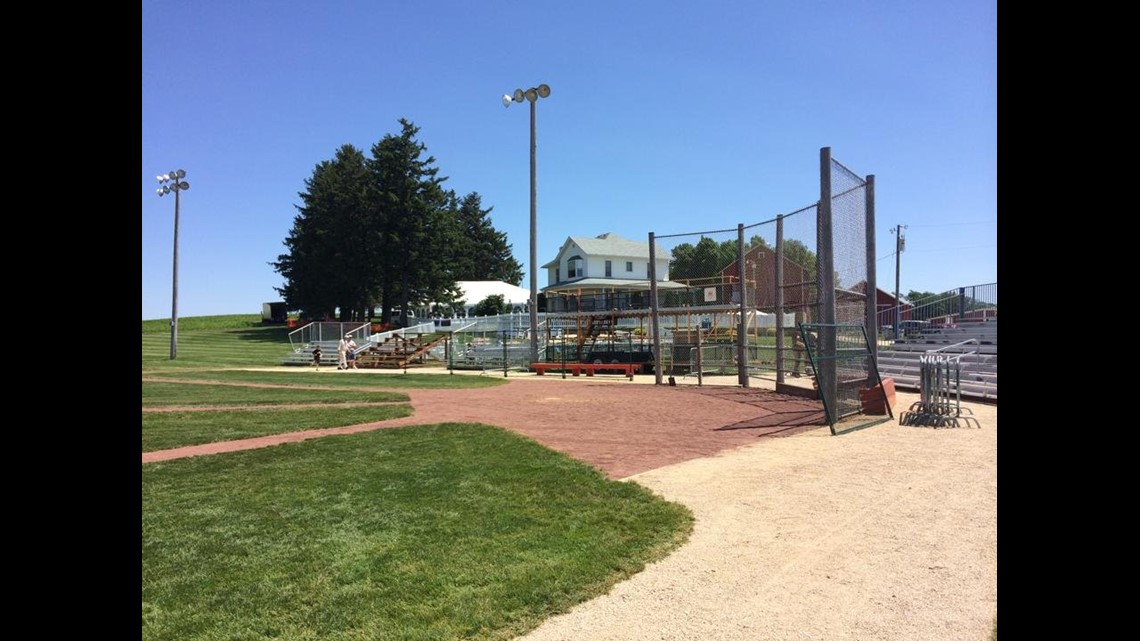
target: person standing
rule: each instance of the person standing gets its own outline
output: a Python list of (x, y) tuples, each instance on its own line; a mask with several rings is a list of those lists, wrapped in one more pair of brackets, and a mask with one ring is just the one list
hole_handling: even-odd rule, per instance
[(801, 377), (805, 364), (812, 364), (810, 360), (809, 349), (811, 354), (815, 354), (817, 349), (818, 339), (816, 332), (812, 330), (805, 332), (806, 336), (806, 343), (798, 330), (794, 336), (793, 350), (795, 362), (795, 366), (792, 375), (794, 377)]
[(322, 351), (319, 344), (314, 347), (312, 354), (312, 365), (318, 372), (321, 363)]
[(356, 359), (357, 355), (356, 354), (357, 345), (352, 337), (348, 335), (347, 340), (347, 344), (346, 359), (348, 364), (348, 368), (353, 369), (358, 369)]
[(805, 352), (805, 345), (799, 330), (797, 329), (793, 336), (793, 361), (794, 365), (793, 369), (792, 376), (797, 378), (802, 375)]
[(804, 323), (810, 323), (810, 314), (805, 310), (797, 310), (795, 314), (792, 349), (793, 353), (794, 366), (792, 373), (792, 377), (801, 377), (805, 369), (805, 364), (809, 363), (807, 351), (807, 347), (810, 346), (814, 352), (815, 347), (813, 330), (806, 332), (808, 343), (806, 346), (802, 335)]
[(349, 369), (347, 355), (350, 349), (349, 345), (352, 341), (351, 334), (345, 334), (343, 338), (339, 341), (337, 349), (338, 361), (338, 370), (345, 370)]

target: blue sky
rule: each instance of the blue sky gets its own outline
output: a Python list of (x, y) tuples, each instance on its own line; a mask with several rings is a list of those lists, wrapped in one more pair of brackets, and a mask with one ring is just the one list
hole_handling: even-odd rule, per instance
[(178, 316), (257, 313), (284, 282), (270, 265), (282, 252), (311, 171), (346, 143), (367, 151), (387, 134), (400, 134), (399, 118), (413, 121), (449, 188), (461, 195), (477, 191), (529, 276), (529, 106), (502, 107), (501, 94), (546, 83), (552, 94), (537, 104), (537, 240), (539, 265), (553, 259), (565, 238), (613, 232), (634, 240), (760, 223), (810, 205), (818, 199), (820, 148), (857, 174), (875, 176), (878, 286), (895, 289), (895, 226), (905, 225), (900, 290), (938, 291), (997, 282), (997, 0), (741, 1), (384, 1), (142, 1), (142, 319), (171, 317), (174, 196), (158, 197), (156, 176), (182, 167), (192, 188), (181, 194), (178, 272)]

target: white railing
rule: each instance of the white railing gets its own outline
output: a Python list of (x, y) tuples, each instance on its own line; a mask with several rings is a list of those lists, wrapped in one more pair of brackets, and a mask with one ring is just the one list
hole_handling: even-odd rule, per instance
[(301, 351), (316, 343), (328, 344), (337, 342), (346, 334), (351, 334), (354, 340), (359, 344), (365, 343), (368, 339), (371, 325), (367, 323), (353, 322), (320, 321), (309, 323), (288, 333), (291, 349), (295, 352)]
[[(943, 351), (958, 348), (970, 344), (980, 344), (979, 339), (972, 338), (950, 345), (944, 346), (940, 348), (932, 349), (926, 351), (927, 354), (931, 354), (943, 352)], [(978, 350), (970, 350), (972, 351), (957, 353), (959, 358), (965, 355), (976, 354)]]
[(392, 330), (371, 335), (367, 337), (366, 342), (376, 344), (381, 343), (394, 336), (405, 337), (408, 333), (417, 334), (432, 333), (437, 331), (433, 322), (426, 322), (414, 326)]

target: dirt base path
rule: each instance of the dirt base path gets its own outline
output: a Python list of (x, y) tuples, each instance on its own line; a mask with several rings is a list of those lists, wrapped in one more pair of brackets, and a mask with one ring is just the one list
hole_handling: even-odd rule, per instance
[(478, 422), (502, 427), (527, 435), (551, 448), (596, 466), (611, 478), (622, 478), (644, 471), (756, 442), (759, 437), (805, 429), (822, 429), (823, 412), (821, 403), (761, 389), (737, 390), (730, 388), (646, 385), (615, 381), (593, 382), (517, 378), (503, 386), (491, 388), (436, 390), (399, 390), (408, 394), (415, 414), (411, 417), (347, 427), (299, 432), (143, 453), (143, 463), (271, 446), (314, 438), (400, 426), (452, 422)]

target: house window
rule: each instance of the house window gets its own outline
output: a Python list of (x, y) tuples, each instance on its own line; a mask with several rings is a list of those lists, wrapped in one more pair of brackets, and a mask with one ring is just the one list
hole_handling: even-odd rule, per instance
[(626, 271), (629, 272), (633, 272), (633, 262), (631, 261), (627, 261), (626, 264)]
[(561, 282), (560, 273), (560, 268), (555, 268), (555, 275), (554, 282), (557, 283)]
[(605, 260), (605, 277), (612, 277), (612, 260)]
[(575, 255), (568, 260), (568, 271), (567, 278), (571, 279), (584, 276), (584, 260), (579, 256)]

